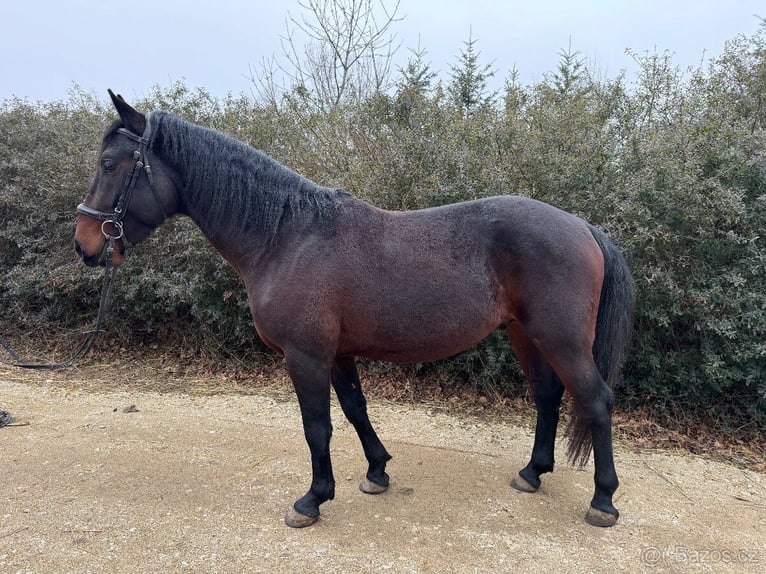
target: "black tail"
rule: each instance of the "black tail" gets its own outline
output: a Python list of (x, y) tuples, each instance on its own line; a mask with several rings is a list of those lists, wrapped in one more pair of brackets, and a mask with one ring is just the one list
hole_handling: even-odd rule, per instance
[[(635, 301), (635, 291), (632, 276), (626, 260), (620, 250), (604, 232), (590, 225), (592, 235), (603, 252), (605, 272), (600, 298), (593, 352), (594, 360), (602, 377), (609, 387), (613, 388), (620, 376), (626, 350), (631, 336)], [(592, 437), (588, 421), (579, 416), (579, 409), (575, 407), (572, 418), (567, 430), (569, 438), (568, 455), (572, 463), (582, 466), (588, 461), (592, 447)]]

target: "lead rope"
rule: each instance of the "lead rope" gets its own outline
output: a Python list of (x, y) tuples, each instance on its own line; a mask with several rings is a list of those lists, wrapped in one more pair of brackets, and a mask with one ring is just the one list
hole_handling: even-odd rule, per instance
[(57, 370), (69, 368), (82, 359), (90, 350), (98, 335), (101, 331), (101, 327), (108, 314), (111, 301), (114, 279), (117, 273), (117, 268), (112, 266), (112, 258), (116, 237), (110, 236), (106, 247), (106, 254), (105, 269), (99, 304), (99, 308), (93, 329), (83, 332), (86, 337), (68, 361), (57, 363), (34, 363), (27, 361), (14, 351), (4, 338), (0, 335), (0, 346), (12, 357), (13, 361), (7, 361), (0, 358), (0, 363), (16, 367), (37, 370)]

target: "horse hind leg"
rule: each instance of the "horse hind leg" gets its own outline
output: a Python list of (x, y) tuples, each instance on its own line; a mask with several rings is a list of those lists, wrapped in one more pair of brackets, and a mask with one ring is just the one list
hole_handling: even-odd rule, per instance
[(344, 414), (354, 427), (358, 435), (368, 462), (368, 470), (364, 479), (360, 485), (360, 491), (369, 494), (377, 494), (387, 491), (389, 484), (389, 477), (385, 470), (386, 464), (392, 457), (386, 450), (373, 428), (368, 416), (366, 401), (363, 394), (354, 358), (350, 357), (337, 358), (333, 366), (331, 379)]
[(614, 403), (614, 394), (601, 376), (590, 352), (583, 349), (580, 353), (570, 358), (567, 352), (549, 356), (550, 361), (574, 400), (574, 408), (568, 430), (570, 461), (582, 467), (587, 461), (592, 449), (594, 460), (594, 495), (585, 518), (590, 525), (605, 527), (612, 526), (618, 521), (619, 513), (611, 501), (619, 483), (614, 463), (612, 436), (612, 411)]
[(613, 526), (619, 518), (619, 513), (612, 503), (613, 495), (619, 485), (614, 463), (612, 435), (612, 421), (611, 417), (614, 403), (614, 394), (601, 377), (594, 363), (585, 375), (569, 388), (576, 402), (570, 434), (570, 459), (581, 464), (586, 463), (591, 447), (593, 452), (595, 469), (594, 476), (595, 492), (585, 519), (592, 526), (606, 527)]
[(595, 363), (588, 344), (571, 344), (579, 338), (570, 331), (571, 338), (566, 338), (560, 329), (553, 335), (539, 337), (533, 342), (521, 328), (512, 324), (508, 332), (520, 361), (532, 385), (538, 410), (538, 418), (532, 459), (513, 481), (513, 487), (525, 491), (535, 491), (540, 486), (539, 475), (553, 469), (553, 447), (558, 419), (558, 410), (563, 390), (568, 390), (574, 400), (573, 419), (568, 427), (570, 461), (581, 466), (588, 460), (592, 447), (595, 469), (594, 476), (595, 492), (585, 519), (590, 525), (606, 527), (614, 525), (620, 515), (611, 501), (619, 483), (614, 464), (611, 428), (611, 415), (615, 397), (601, 376)]
[(553, 471), (555, 439), (559, 418), (559, 408), (564, 390), (564, 386), (550, 365), (517, 323), (512, 323), (507, 330), (518, 359), (531, 387), (537, 409), (537, 417), (534, 444), (530, 461), (511, 481), (511, 485), (517, 490), (524, 492), (536, 492), (541, 485), (540, 474)]

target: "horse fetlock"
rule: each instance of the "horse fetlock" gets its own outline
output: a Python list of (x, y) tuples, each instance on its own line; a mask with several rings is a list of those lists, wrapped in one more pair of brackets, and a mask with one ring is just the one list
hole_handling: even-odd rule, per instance
[(533, 452), (533, 459), (529, 466), (531, 467), (529, 470), (530, 474), (534, 472), (534, 476), (538, 477), (543, 474), (553, 472), (554, 468), (554, 462), (551, 460), (539, 460), (538, 457), (535, 457)]
[(366, 475), (372, 481), (382, 485), (388, 485), (389, 481), (389, 475), (385, 471), (386, 466), (386, 462), (385, 461), (369, 465)]
[(316, 501), (317, 506), (323, 503), (328, 500), (331, 500), (335, 498), (335, 483), (333, 482), (331, 483), (327, 483), (320, 486), (316, 486), (312, 485), (310, 492), (313, 496)]
[(320, 493), (312, 484), (312, 487), (305, 495), (295, 502), (294, 509), (299, 513), (308, 517), (318, 517), (320, 513), (319, 506), (328, 500), (334, 498), (334, 484), (332, 489)]
[[(541, 465), (537, 465), (531, 462), (518, 473), (518, 477), (525, 481), (536, 490), (540, 487), (541, 484), (540, 475), (547, 471), (542, 469)], [(550, 470), (552, 470), (551, 466)]]

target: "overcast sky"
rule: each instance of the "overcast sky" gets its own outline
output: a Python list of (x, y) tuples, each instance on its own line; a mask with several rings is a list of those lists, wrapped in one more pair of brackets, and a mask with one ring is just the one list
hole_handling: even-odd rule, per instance
[[(284, 35), (286, 14), (301, 15), (297, 0), (100, 0), (0, 0), (0, 101), (13, 96), (36, 100), (64, 99), (74, 83), (103, 97), (108, 86), (128, 97), (146, 95), (152, 85), (166, 86), (181, 79), (190, 87), (202, 86), (215, 95), (251, 93), (250, 66), (258, 66), (264, 58), (280, 52), (280, 35)], [(524, 84), (534, 83), (557, 66), (559, 50), (569, 46), (581, 53), (602, 76), (612, 77), (622, 69), (632, 70), (632, 59), (624, 52), (628, 48), (639, 54), (668, 50), (674, 54), (674, 62), (684, 68), (719, 55), (726, 41), (740, 34), (752, 35), (759, 27), (758, 15), (766, 18), (765, 0), (523, 0), (401, 0), (399, 14), (405, 18), (393, 28), (402, 43), (397, 60), (403, 65), (410, 49), (419, 45), (428, 51), (427, 60), (446, 79), (470, 31), (485, 62), (493, 62), (500, 82), (515, 65)]]

